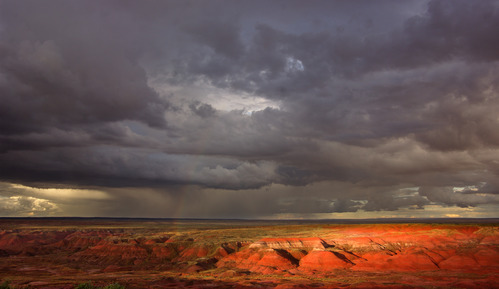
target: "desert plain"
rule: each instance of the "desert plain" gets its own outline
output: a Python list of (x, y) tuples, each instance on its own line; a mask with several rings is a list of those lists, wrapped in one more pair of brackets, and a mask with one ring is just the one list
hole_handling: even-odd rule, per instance
[(73, 288), (85, 283), (103, 287), (109, 284), (118, 283), (125, 288), (362, 288), (499, 288), (499, 222), (495, 220), (468, 222), (396, 222), (272, 221), (121, 219), (52, 218), (2, 218), (0, 222), (0, 282), (10, 288)]

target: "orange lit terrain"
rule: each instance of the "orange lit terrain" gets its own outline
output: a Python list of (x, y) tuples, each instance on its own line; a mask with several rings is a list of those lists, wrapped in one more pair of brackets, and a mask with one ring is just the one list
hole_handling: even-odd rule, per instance
[(117, 219), (0, 219), (0, 281), (10, 281), (11, 288), (73, 288), (78, 284), (89, 282), (101, 286), (116, 282), (129, 288), (499, 288), (499, 228), (497, 223), (471, 224), (345, 224), (274, 222), (218, 221), (121, 220)]

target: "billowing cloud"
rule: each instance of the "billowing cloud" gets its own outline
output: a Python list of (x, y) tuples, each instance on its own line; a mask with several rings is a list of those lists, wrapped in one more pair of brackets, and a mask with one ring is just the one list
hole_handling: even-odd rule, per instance
[[(0, 194), (0, 215), (55, 214), (179, 217), (310, 217), (392, 214), (425, 216), (472, 215), (461, 210), (475, 210), (478, 216), (497, 217), (499, 161), (499, 42), (495, 32), (499, 26), (498, 1), (313, 1), (150, 1), (146, 3), (121, 1), (22, 1), (2, 0), (0, 14), (0, 181), (4, 182)], [(75, 207), (76, 196), (84, 196), (77, 201), (86, 211)]]
[(39, 199), (31, 197), (13, 196), (14, 197), (6, 198), (0, 197), (0, 209), (2, 213), (2, 216), (24, 216), (22, 217), (31, 216), (53, 216), (55, 211), (57, 213), (57, 206), (47, 200), (43, 199)]

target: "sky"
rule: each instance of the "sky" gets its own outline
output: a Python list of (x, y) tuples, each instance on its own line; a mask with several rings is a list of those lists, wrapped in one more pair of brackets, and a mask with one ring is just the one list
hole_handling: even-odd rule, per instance
[(472, 1), (464, 0), (432, 1), (384, 0), (362, 1), (274, 0), (146, 1), (0, 0), (0, 216), (46, 216), (287, 219), (384, 218), (499, 217), (499, 0)]

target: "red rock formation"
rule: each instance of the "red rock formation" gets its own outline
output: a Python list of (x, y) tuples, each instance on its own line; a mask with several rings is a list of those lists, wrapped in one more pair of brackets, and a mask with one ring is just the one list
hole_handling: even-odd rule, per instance
[(112, 235), (110, 233), (102, 232), (98, 232), (92, 231), (94, 232), (75, 232), (67, 236), (62, 240), (56, 243), (55, 242), (55, 246), (61, 247), (71, 251), (78, 251), (96, 245), (104, 239)]
[(225, 257), (229, 255), (229, 253), (225, 248), (221, 247), (220, 247), (216, 249), (215, 256), (221, 258)]
[(175, 261), (184, 261), (193, 260), (198, 258), (205, 257), (207, 256), (209, 252), (209, 248), (202, 246), (194, 246), (196, 247), (192, 247), (178, 250), (180, 251), (179, 256)]
[(388, 257), (385, 264), (388, 265), (384, 268), (387, 270), (402, 271), (411, 271), (434, 270), (438, 270), (438, 266), (434, 263), (428, 255), (421, 253), (403, 253), (392, 256)]
[[(273, 274), (264, 278), (280, 278), (274, 276), (283, 276), (306, 279), (308, 275), (327, 276), (337, 269), (356, 275), (392, 272), (402, 276), (418, 271), (429, 271), (425, 274), (443, 274), (448, 271), (455, 276), (465, 273), (491, 277), (481, 283), (474, 281), (454, 283), (450, 287), (468, 286), (472, 288), (490, 288), (489, 284), (497, 284), (497, 273), (499, 269), (499, 231), (493, 226), (469, 226), (367, 225), (363, 226), (339, 226), (323, 232), (323, 238), (265, 238), (253, 243), (246, 241), (235, 241), (232, 233), (229, 241), (225, 243), (214, 243), (221, 238), (203, 239), (201, 233), (194, 239), (183, 233), (179, 234), (171, 233), (171, 238), (162, 236), (158, 231), (149, 235), (141, 231), (138, 235), (132, 230), (106, 230), (58, 231), (20, 230), (0, 231), (0, 257), (3, 262), (0, 271), (26, 270), (25, 260), (35, 260), (49, 263), (51, 258), (56, 258), (59, 265), (70, 259), (76, 268), (99, 274), (136, 270), (172, 270), (189, 276), (200, 274), (217, 278), (230, 278), (250, 274), (251, 280), (260, 274)], [(366, 282), (355, 286), (369, 288), (378, 283)], [(19, 267), (12, 267), (10, 262), (18, 259)], [(277, 281), (267, 287), (276, 287)], [(433, 281), (427, 279), (425, 287)], [(216, 266), (217, 270), (205, 271)], [(247, 286), (252, 286), (251, 281), (247, 281)], [(42, 257), (37, 255), (52, 254)]]
[(459, 255), (455, 255), (439, 263), (439, 267), (442, 269), (451, 270), (476, 270), (480, 269), (480, 266), (474, 258), (469, 256)]
[(165, 236), (161, 237), (160, 237), (148, 239), (141, 242), (139, 243), (146, 245), (152, 245), (165, 243), (169, 238)]
[(3, 231), (0, 235), (0, 251), (4, 252), (8, 255), (16, 255), (20, 254), (27, 255), (39, 255), (51, 253), (56, 249), (53, 244), (61, 240), (70, 233), (65, 231), (59, 232), (25, 232), (23, 233)]
[(292, 249), (288, 251), (294, 259), (298, 260), (298, 261), (302, 259), (303, 257), (307, 255), (307, 251), (298, 249)]
[(480, 244), (487, 245), (495, 245), (499, 244), (499, 232), (497, 235), (487, 236), (485, 236), (481, 239)]
[(152, 254), (151, 254), (153, 258), (160, 259), (171, 259), (175, 256), (176, 252), (173, 248), (165, 246), (152, 246), (151, 248)]
[(72, 259), (76, 261), (84, 261), (92, 263), (106, 264), (110, 264), (112, 263), (121, 265), (132, 264), (137, 264), (136, 260), (140, 260), (139, 261), (148, 259), (148, 254), (147, 250), (137, 245), (117, 244), (118, 245), (101, 244), (103, 245), (98, 245), (77, 253), (72, 256)]
[(285, 251), (280, 251), (272, 249), (270, 250), (265, 250), (260, 260), (255, 264), (258, 266), (262, 266), (274, 268), (281, 270), (286, 270), (291, 269), (296, 267), (297, 263), (290, 254)]
[(491, 248), (486, 247), (484, 248), (479, 248), (477, 252), (473, 255), (478, 264), (483, 267), (499, 269), (499, 252)]
[(313, 237), (311, 238), (265, 238), (258, 241), (250, 245), (250, 248), (263, 248), (282, 249), (299, 248), (320, 249), (324, 249), (329, 246), (325, 241), (320, 238)]
[(0, 249), (9, 252), (15, 253), (19, 253), (25, 248), (27, 243), (32, 239), (28, 237), (27, 236), (14, 233), (10, 234), (4, 234), (0, 240)]
[(299, 270), (312, 271), (318, 271), (327, 272), (332, 271), (335, 269), (346, 268), (350, 267), (354, 264), (343, 255), (340, 253), (323, 250), (324, 251), (317, 250), (313, 250), (300, 260), (299, 265)]
[(268, 273), (296, 268), (298, 261), (292, 257), (292, 255), (285, 251), (267, 248), (268, 249), (258, 249), (250, 248), (230, 255), (218, 261), (216, 266), (220, 268), (223, 267), (230, 268), (247, 269), (253, 272)]

